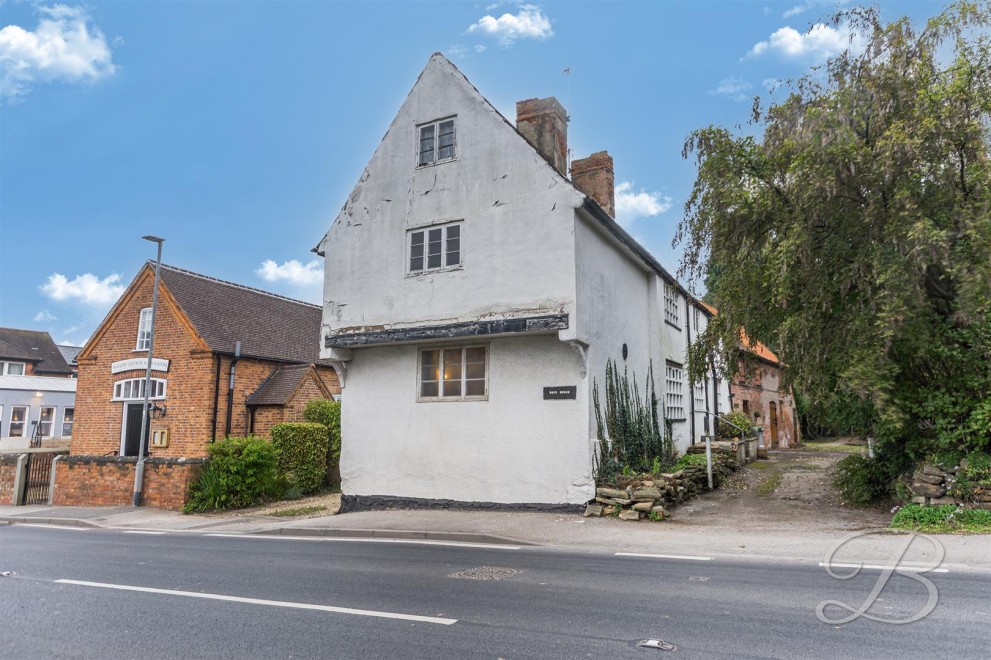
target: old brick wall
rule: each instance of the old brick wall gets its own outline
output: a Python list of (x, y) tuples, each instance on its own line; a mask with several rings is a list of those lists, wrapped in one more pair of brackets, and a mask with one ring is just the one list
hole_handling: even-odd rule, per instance
[[(744, 376), (742, 369), (731, 381), (731, 389), (734, 411), (746, 413), (763, 428), (766, 447), (771, 448), (784, 448), (797, 446), (800, 441), (794, 399), (789, 389), (781, 387), (781, 371), (779, 366), (759, 360), (753, 367), (749, 379)], [(772, 402), (775, 406), (777, 418), (777, 439), (773, 437), (770, 411)]]
[[(136, 457), (109, 457), (69, 456), (58, 459), (53, 501), (55, 505), (118, 506), (129, 506), (132, 502)], [(187, 500), (189, 484), (196, 478), (202, 465), (202, 460), (150, 459), (146, 463), (143, 484), (142, 504), (150, 507), (173, 510), (180, 510)]]
[(13, 504), (13, 488), (18, 454), (0, 454), (0, 505), (9, 505)]
[[(247, 436), (250, 431), (250, 421), (246, 401), (274, 371), (279, 367), (280, 363), (269, 361), (241, 358), (237, 363), (235, 373), (235, 382), (231, 420), (230, 436)], [(225, 438), (227, 407), (231, 358), (224, 356), (221, 360), (221, 388), (220, 392), (217, 431), (217, 438)], [(256, 416), (255, 435), (265, 435), (258, 432), (258, 421)]]

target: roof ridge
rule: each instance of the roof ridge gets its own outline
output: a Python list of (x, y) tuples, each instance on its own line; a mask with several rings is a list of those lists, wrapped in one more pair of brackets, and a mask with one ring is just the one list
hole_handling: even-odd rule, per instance
[[(187, 275), (239, 289), (268, 296), (277, 299), (317, 309), (322, 309), (321, 305), (307, 302), (260, 289), (206, 275), (179, 267), (162, 263), (162, 268)], [(154, 261), (148, 259), (147, 264), (154, 266)]]

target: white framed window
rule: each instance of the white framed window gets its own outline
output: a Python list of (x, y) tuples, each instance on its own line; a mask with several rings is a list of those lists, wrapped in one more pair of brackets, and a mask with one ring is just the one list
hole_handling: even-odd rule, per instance
[(26, 364), (22, 362), (0, 362), (0, 375), (24, 375), (26, 368)]
[(137, 334), (136, 351), (148, 351), (151, 341), (151, 330), (152, 308), (143, 308), (140, 313), (138, 332)]
[(424, 166), (454, 159), (456, 150), (456, 117), (451, 117), (418, 126), (417, 132), (418, 136), (418, 150), (417, 167)]
[(61, 437), (71, 437), (74, 423), (74, 407), (67, 407), (64, 408), (61, 432)]
[(700, 312), (697, 307), (693, 307), (693, 316), (694, 330), (697, 332), (699, 329)]
[(56, 408), (52, 406), (43, 406), (40, 410), (40, 414), (38, 428), (38, 434), (42, 437), (47, 438), (52, 437), (52, 434)]
[(29, 410), (27, 406), (12, 406), (9, 428), (10, 437), (25, 437), (28, 423), (29, 414)]
[(669, 420), (682, 420), (686, 418), (685, 412), (684, 395), (684, 375), (682, 365), (671, 362), (666, 363), (666, 387), (665, 391), (666, 417)]
[(4, 406), (0, 404), (0, 438), (5, 437), (3, 431), (3, 426), (4, 422), (3, 415)]
[(695, 384), (694, 388), (695, 394), (695, 409), (698, 411), (706, 409), (706, 385), (704, 381)]
[(408, 273), (414, 274), (458, 267), (462, 264), (462, 221), (411, 230), (407, 232), (408, 256)]
[(664, 315), (665, 321), (680, 329), (680, 319), (678, 299), (678, 292), (674, 287), (667, 283), (664, 284)]
[[(114, 385), (112, 400), (116, 401), (139, 400), (143, 400), (145, 378), (134, 378), (118, 381)], [(160, 400), (165, 398), (166, 394), (167, 379), (162, 379), (152, 378), (149, 400)]]
[(442, 348), (424, 348), (419, 351), (418, 401), (468, 400), (481, 400), (487, 398), (487, 347), (482, 345)]

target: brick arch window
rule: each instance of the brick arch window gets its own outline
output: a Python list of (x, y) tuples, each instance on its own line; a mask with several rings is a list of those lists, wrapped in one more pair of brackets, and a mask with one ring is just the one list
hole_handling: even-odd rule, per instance
[[(143, 400), (145, 378), (134, 378), (118, 381), (114, 385), (112, 400), (116, 401)], [(165, 398), (166, 394), (167, 379), (152, 378), (149, 399), (152, 400), (160, 400)]]

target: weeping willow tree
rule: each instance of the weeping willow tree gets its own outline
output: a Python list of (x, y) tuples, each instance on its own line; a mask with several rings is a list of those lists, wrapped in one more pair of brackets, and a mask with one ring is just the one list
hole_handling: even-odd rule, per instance
[(652, 363), (649, 365), (642, 399), (635, 375), (630, 379), (625, 369), (621, 374), (614, 361), (610, 360), (606, 363), (605, 386), (605, 412), (602, 411), (597, 381), (593, 389), (593, 403), (599, 443), (597, 474), (602, 476), (627, 468), (642, 472), (651, 471), (656, 461), (665, 466), (673, 463), (673, 444), (669, 435), (662, 426), (658, 413), (658, 403), (653, 376)]
[(682, 273), (695, 280), (719, 273), (710, 298), (720, 312), (692, 348), (689, 368), (694, 379), (702, 376), (706, 357), (717, 353), (727, 367), (737, 365), (740, 331), (775, 347), (797, 388), (813, 403), (826, 404), (839, 394), (868, 406), (871, 427), (893, 455), (909, 461), (938, 450), (988, 450), (991, 446), (991, 74), (991, 15), (988, 2), (962, 2), (917, 27), (907, 18), (884, 24), (874, 8), (837, 13), (832, 24), (857, 35), (848, 49), (787, 86), (788, 97), (767, 107), (756, 98), (749, 133), (709, 125), (690, 134), (683, 153), (697, 162), (698, 174), (674, 243), (684, 246)]

